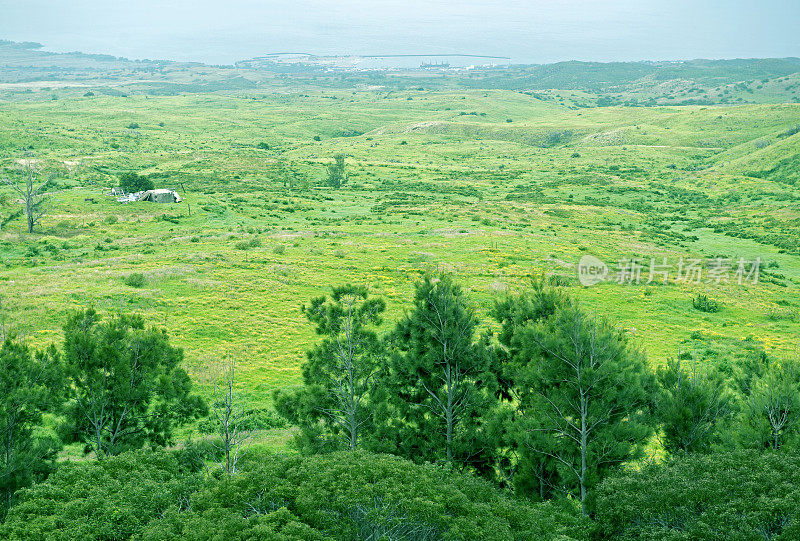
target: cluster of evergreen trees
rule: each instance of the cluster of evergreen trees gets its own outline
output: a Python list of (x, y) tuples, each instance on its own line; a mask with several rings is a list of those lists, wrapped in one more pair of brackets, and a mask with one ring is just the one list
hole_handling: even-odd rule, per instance
[[(170, 345), (165, 331), (146, 327), (140, 316), (119, 315), (103, 320), (91, 309), (71, 314), (64, 325), (64, 347), (35, 351), (20, 340), (6, 339), (0, 348), (0, 497), (0, 536), (21, 539), (69, 538), (76, 530), (98, 539), (186, 538), (343, 539), (501, 539), (617, 537), (631, 539), (798, 538), (800, 528), (800, 367), (797, 361), (772, 359), (760, 351), (739, 361), (720, 360), (712, 367), (671, 361), (655, 372), (625, 334), (602, 318), (586, 312), (563, 290), (535, 280), (528, 290), (495, 302), (488, 321), (480, 321), (461, 287), (448, 275), (418, 282), (410, 309), (387, 332), (381, 332), (386, 303), (360, 287), (345, 284), (301, 307), (321, 338), (308, 353), (301, 388), (274, 393), (276, 410), (299, 428), (295, 442), (301, 453), (293, 458), (252, 454), (239, 466), (203, 471), (204, 454), (188, 445), (170, 454), (152, 450), (173, 444), (175, 427), (215, 412), (221, 448), (238, 457), (239, 430), (232, 372), (208, 404), (196, 394), (182, 365), (183, 351)], [(56, 455), (64, 442), (79, 442), (100, 461), (56, 463)], [(664, 459), (646, 459), (647, 449), (666, 453)]]
[[(529, 290), (497, 302), (491, 311), (492, 322), (482, 326), (461, 288), (448, 275), (419, 282), (410, 311), (382, 338), (376, 333), (386, 304), (359, 287), (344, 285), (302, 307), (322, 338), (309, 353), (303, 372), (304, 384), (300, 389), (275, 393), (275, 404), (280, 414), (303, 429), (296, 442), (305, 453), (355, 447), (399, 455), (414, 461), (449, 463), (540, 501), (567, 496), (579, 501), (584, 514), (594, 513), (596, 487), (623, 464), (642, 458), (648, 446), (661, 446), (668, 453), (711, 453), (740, 448), (777, 451), (797, 448), (800, 425), (800, 365), (794, 360), (773, 360), (762, 352), (740, 363), (708, 367), (671, 361), (657, 372), (650, 369), (642, 352), (620, 331), (601, 318), (584, 312), (564, 291), (537, 280)], [(493, 327), (496, 332), (478, 332), (483, 327)]]
[(63, 351), (52, 345), (44, 351), (34, 351), (22, 341), (7, 337), (0, 347), (0, 434), (2, 441), (0, 465), (0, 521), (14, 502), (15, 494), (19, 489), (44, 478), (54, 469), (56, 456), (63, 443), (82, 442), (87, 453), (92, 452), (98, 457), (112, 456), (145, 446), (160, 447), (172, 443), (175, 426), (206, 414), (208, 408), (200, 397), (191, 393), (192, 382), (182, 367), (183, 351), (169, 344), (164, 330), (146, 328), (140, 316), (119, 315), (103, 322), (93, 308), (71, 314), (64, 326), (65, 337)]

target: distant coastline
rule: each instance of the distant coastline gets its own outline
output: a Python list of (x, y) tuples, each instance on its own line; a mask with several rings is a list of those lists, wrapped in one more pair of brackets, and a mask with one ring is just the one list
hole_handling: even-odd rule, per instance
[(452, 53), (440, 54), (436, 53), (420, 54), (372, 54), (368, 55), (362, 54), (341, 54), (335, 55), (319, 54), (304, 52), (279, 52), (275, 53), (269, 53), (253, 58), (265, 58), (279, 56), (286, 56), (291, 55), (315, 57), (347, 57), (370, 58), (392, 58), (415, 57), (455, 57), (478, 58), (500, 59), (511, 60), (511, 56), (501, 56), (474, 54)]

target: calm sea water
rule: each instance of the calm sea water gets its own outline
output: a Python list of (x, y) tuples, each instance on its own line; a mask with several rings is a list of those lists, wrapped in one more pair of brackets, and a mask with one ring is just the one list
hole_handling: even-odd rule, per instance
[(793, 26), (800, 20), (800, 3), (796, 0), (762, 0), (757, 3), (734, 0), (669, 0), (508, 0), (502, 1), (454, 0), (334, 0), (133, 0), (125, 3), (94, 0), (0, 0), (0, 38), (43, 43), (49, 50), (105, 53), (132, 58), (151, 58), (226, 63), (274, 52), (307, 52), (317, 54), (422, 54), (463, 53), (510, 56), (515, 63), (539, 63), (573, 59), (607, 61), (618, 60), (800, 56), (800, 41)]

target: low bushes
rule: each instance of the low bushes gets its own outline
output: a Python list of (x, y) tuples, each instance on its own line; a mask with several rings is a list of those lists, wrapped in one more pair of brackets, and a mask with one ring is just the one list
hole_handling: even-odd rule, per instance
[(590, 524), (569, 502), (536, 504), (514, 498), (479, 479), (441, 467), (416, 465), (401, 458), (364, 452), (341, 452), (305, 458), (298, 456), (252, 455), (240, 473), (232, 477), (204, 475), (192, 451), (178, 453), (138, 451), (94, 463), (66, 463), (49, 480), (21, 493), (20, 501), (0, 528), (0, 539), (72, 539), (145, 540), (190, 539), (349, 540), (353, 539), (474, 540), (584, 539), (590, 535)]
[(143, 288), (146, 284), (146, 277), (141, 273), (131, 273), (123, 279), (124, 283), (130, 287), (139, 288)]
[(686, 455), (677, 457), (664, 464), (656, 464), (606, 480), (598, 489), (597, 521), (605, 536), (616, 539), (662, 539), (677, 540), (728, 539), (755, 540), (759, 539), (784, 540), (800, 539), (800, 455), (750, 451), (719, 451), (709, 455)]
[(715, 300), (711, 298), (704, 294), (697, 294), (692, 300), (692, 306), (697, 310), (708, 313), (715, 313), (720, 311), (720, 304)]

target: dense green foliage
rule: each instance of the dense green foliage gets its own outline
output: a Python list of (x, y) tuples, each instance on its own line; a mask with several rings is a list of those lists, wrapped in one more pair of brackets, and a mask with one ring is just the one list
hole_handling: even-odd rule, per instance
[(496, 304), (495, 316), (501, 324), (501, 378), (511, 411), (510, 416), (503, 410), (499, 421), (517, 455), (517, 461), (502, 466), (521, 470), (515, 482), (542, 496), (566, 492), (575, 495), (587, 513), (591, 505), (591, 491), (608, 473), (621, 464), (638, 457), (652, 432), (649, 412), (654, 381), (642, 354), (631, 346), (624, 335), (604, 321), (586, 315), (566, 296), (537, 282), (532, 291)]
[(11, 539), (225, 539), (314, 540), (323, 539), (512, 540), (585, 538), (591, 527), (570, 505), (532, 504), (504, 495), (485, 482), (446, 469), (415, 465), (407, 460), (356, 451), (329, 454), (306, 458), (268, 455), (252, 458), (236, 478), (205, 477), (189, 453), (142, 452), (125, 454), (97, 463), (64, 464), (51, 479), (25, 492), (4, 526), (0, 526), (0, 537)]
[(740, 401), (738, 423), (732, 428), (731, 437), (741, 446), (747, 448), (778, 450), (787, 447), (798, 451), (800, 442), (800, 360), (771, 360), (761, 374), (754, 375)]
[(348, 178), (345, 158), (347, 157), (343, 154), (338, 154), (334, 156), (334, 161), (326, 166), (326, 171), (327, 175), (325, 181), (327, 186), (338, 189), (347, 183)]
[(708, 451), (717, 438), (718, 423), (725, 420), (729, 412), (729, 398), (724, 384), (716, 374), (709, 374), (708, 370), (693, 364), (690, 372), (682, 368), (680, 361), (669, 360), (666, 367), (660, 367), (657, 373), (660, 387), (655, 403), (655, 415), (662, 424), (662, 435), (661, 440), (665, 450), (672, 453), (683, 451), (688, 452)]
[(692, 306), (696, 309), (703, 312), (714, 313), (718, 312), (720, 309), (719, 303), (715, 300), (708, 297), (707, 295), (698, 293), (692, 300)]
[[(375, 375), (378, 370), (381, 353), (377, 336), (373, 328), (381, 323), (381, 314), (385, 309), (385, 301), (380, 298), (369, 298), (366, 288), (348, 285), (333, 288), (330, 298), (324, 296), (313, 299), (301, 308), (307, 319), (315, 324), (317, 333), (325, 338), (307, 353), (308, 362), (303, 366), (304, 388), (292, 393), (275, 392), (275, 401), (278, 411), (291, 421), (302, 427), (301, 446), (315, 449), (342, 446), (353, 449), (359, 445), (359, 434), (371, 428), (370, 399), (376, 384)], [(324, 441), (326, 433), (333, 435), (334, 441)]]
[(154, 189), (154, 185), (152, 181), (145, 176), (132, 172), (127, 172), (119, 176), (119, 185), (125, 192), (132, 193)]
[(0, 536), (7, 539), (128, 539), (151, 520), (172, 506), (186, 505), (189, 494), (200, 487), (200, 479), (196, 475), (199, 465), (191, 461), (179, 460), (174, 456), (163, 452), (140, 451), (125, 454), (102, 461), (66, 463), (48, 480), (21, 494), (21, 501), (10, 514), (4, 528), (0, 527)]
[(171, 442), (174, 425), (185, 421), (204, 411), (205, 406), (200, 398), (191, 394), (191, 381), (181, 365), (183, 358), (183, 350), (170, 346), (165, 331), (154, 328), (146, 329), (142, 317), (121, 315), (102, 323), (93, 308), (71, 314), (65, 325), (64, 361), (74, 394), (69, 402), (68, 417), (73, 426), (71, 436), (85, 443), (87, 452), (91, 449), (97, 456), (112, 455), (148, 444), (152, 446), (163, 446)]
[[(476, 333), (480, 324), (463, 291), (450, 274), (419, 280), (411, 310), (381, 339), (373, 328), (380, 325), (386, 302), (353, 285), (341, 286), (301, 307), (322, 338), (308, 353), (304, 386), (292, 393), (276, 393), (276, 410), (301, 428), (295, 441), (305, 456), (246, 455), (242, 439), (231, 438), (227, 447), (240, 463), (221, 469), (204, 469), (207, 448), (220, 446), (204, 439), (178, 453), (134, 450), (172, 444), (175, 427), (207, 412), (180, 364), (183, 352), (169, 344), (165, 331), (145, 327), (141, 317), (121, 314), (103, 322), (93, 309), (75, 312), (66, 321), (63, 354), (53, 347), (43, 354), (7, 339), (0, 350), (5, 385), (12, 390), (0, 404), (6, 444), (2, 475), (8, 521), (0, 532), (13, 539), (66, 539), (73, 535), (94, 539), (475, 539), (586, 538), (594, 531), (631, 538), (716, 538), (722, 531), (748, 539), (755, 530), (791, 539), (798, 520), (794, 500), (760, 487), (770, 505), (756, 508), (741, 489), (729, 490), (739, 467), (753, 469), (751, 487), (769, 484), (779, 475), (796, 476), (800, 410), (797, 361), (773, 359), (759, 352), (713, 372), (688, 370), (675, 360), (653, 373), (626, 335), (603, 319), (587, 315), (565, 291), (535, 279), (529, 289), (496, 302), (492, 315), (500, 327), (497, 335)], [(66, 396), (67, 435), (78, 439), (102, 461), (63, 463), (47, 481), (60, 441), (42, 430), (44, 411), (58, 414)], [(252, 424), (253, 416), (235, 396), (235, 382), (231, 371), (224, 388), (230, 401), (214, 399), (211, 407), (229, 406), (242, 414), (234, 423)], [(655, 429), (668, 456), (666, 463), (636, 464)], [(719, 508), (699, 511), (691, 502), (713, 496)], [(643, 497), (661, 483), (672, 487), (654, 500)], [(722, 519), (729, 507), (738, 511), (737, 520)], [(681, 511), (667, 511), (675, 500), (685, 503)], [(358, 447), (389, 453), (379, 456)], [(747, 463), (762, 458), (764, 467)]]
[(54, 433), (43, 430), (44, 412), (57, 412), (63, 400), (64, 391), (63, 374), (59, 352), (52, 347), (43, 352), (33, 351), (23, 343), (7, 338), (0, 346), (0, 523), (13, 503), (14, 494), (17, 490), (45, 477), (54, 468), (55, 454), (60, 448), (60, 442)]
[(417, 460), (456, 462), (460, 464), (480, 464), (485, 446), (480, 412), (491, 407), (492, 388), (488, 353), (483, 345), (476, 342), (475, 332), (478, 321), (462, 290), (450, 276), (443, 275), (436, 279), (426, 278), (417, 284), (412, 309), (397, 323), (389, 338), (388, 360), (381, 376), (381, 404), (376, 409), (377, 428), (375, 445), (379, 449)]
[(800, 538), (800, 457), (796, 454), (763, 453), (752, 451), (733, 451), (702, 455), (681, 455), (662, 464), (653, 463), (640, 470), (626, 473), (604, 482), (599, 488), (596, 520), (606, 537), (615, 539), (684, 540), (740, 539), (745, 540), (791, 540)]

